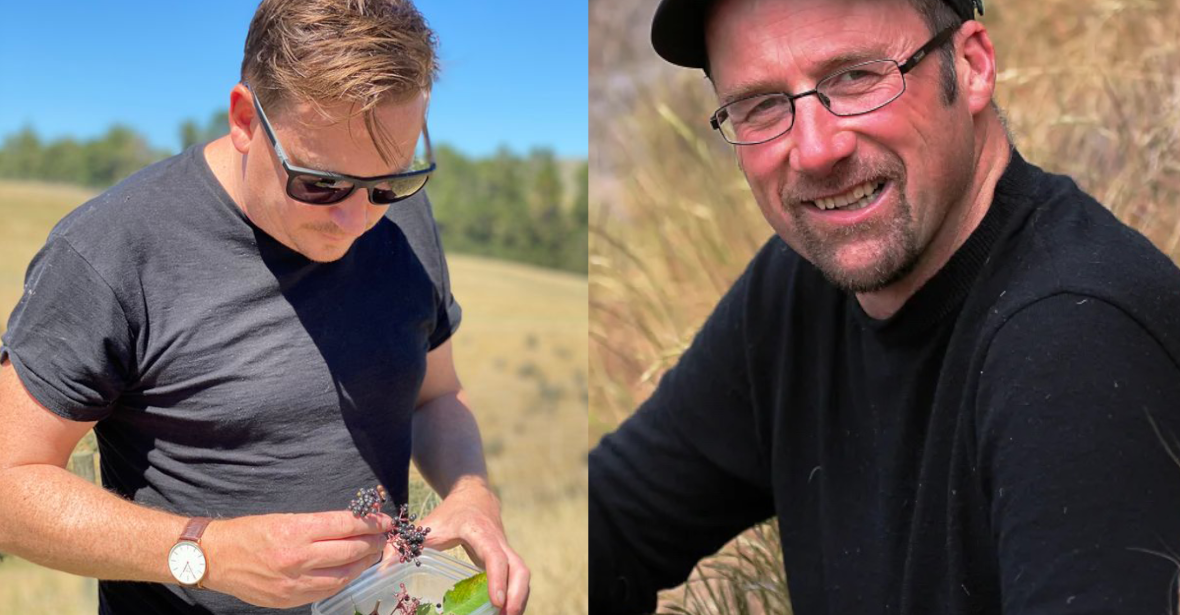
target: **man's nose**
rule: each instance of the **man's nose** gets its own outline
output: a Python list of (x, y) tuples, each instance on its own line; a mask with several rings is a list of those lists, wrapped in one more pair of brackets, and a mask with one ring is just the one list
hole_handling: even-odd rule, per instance
[(339, 203), (331, 206), (330, 217), (333, 223), (348, 235), (356, 237), (361, 235), (366, 231), (369, 213), (369, 204), (367, 192), (362, 188), (358, 188), (349, 197)]
[(792, 170), (802, 174), (823, 176), (829, 174), (837, 163), (853, 154), (856, 146), (856, 137), (852, 132), (841, 128), (841, 118), (836, 116), (823, 106), (817, 95), (796, 100), (794, 125), (788, 136), (792, 146), (788, 154), (788, 161)]

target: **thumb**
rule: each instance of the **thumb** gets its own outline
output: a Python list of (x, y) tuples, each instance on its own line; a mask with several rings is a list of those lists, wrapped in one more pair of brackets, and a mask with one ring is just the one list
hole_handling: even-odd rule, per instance
[(482, 557), (459, 533), (457, 524), (447, 522), (448, 517), (432, 513), (422, 520), (422, 525), (431, 529), (426, 536), (422, 547), (433, 549), (437, 551), (445, 551), (461, 546), (470, 560), (480, 568), (484, 567)]
[(420, 521), (421, 526), (429, 529), (422, 546), (441, 551), (457, 546), (460, 542), (458, 534), (451, 524), (447, 523), (443, 516), (432, 513)]

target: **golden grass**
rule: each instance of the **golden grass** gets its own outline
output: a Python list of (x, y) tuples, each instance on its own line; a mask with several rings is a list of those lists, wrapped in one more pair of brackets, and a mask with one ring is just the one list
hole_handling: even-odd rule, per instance
[(52, 185), (34, 182), (22, 182), (2, 181), (0, 185), (0, 333), (6, 330), (8, 317), (23, 291), (24, 274), (33, 255), (39, 250), (53, 225), (71, 210), (91, 197), (95, 192), (82, 188)]
[(513, 546), (528, 563), (533, 575), (529, 612), (544, 614), (575, 614), (587, 612), (587, 480), (586, 463), (587, 395), (586, 362), (587, 283), (585, 277), (485, 259), (458, 256), (450, 257), (453, 290), (464, 309), (463, 322), (454, 339), (457, 366), (480, 424), (492, 481), (502, 500), (505, 526)]
[(16, 614), (33, 613), (51, 613), (55, 615), (92, 615), (98, 612), (97, 580), (49, 570), (25, 560), (8, 555), (0, 565), (0, 612)]
[[(450, 258), (453, 290), (464, 308), (464, 320), (454, 339), (457, 369), (470, 395), (483, 434), (491, 479), (503, 502), (503, 519), (511, 541), (533, 571), (530, 613), (587, 613), (586, 575), (587, 509), (586, 443), (587, 285), (585, 277), (477, 258), (456, 256)], [(0, 312), (5, 320), (20, 296), (25, 268), (53, 224), (92, 193), (67, 187), (0, 181)], [(96, 612), (95, 582), (43, 568), (11, 556), (0, 563), (0, 613), (51, 612), (62, 615)], [(417, 488), (417, 499), (428, 499), (427, 490)]]
[[(662, 65), (645, 39), (656, 1), (595, 0), (591, 4), (591, 90), (590, 445), (629, 416), (688, 345), (698, 326), (772, 230), (762, 219), (727, 146), (706, 125), (716, 101), (701, 73)], [(996, 100), (1005, 110), (1018, 147), (1027, 159), (1049, 170), (1066, 173), (1128, 223), (1137, 228), (1174, 259), (1180, 256), (1180, 41), (1180, 4), (1171, 0), (1050, 0), (1034, 3), (988, 3), (984, 21), (996, 47), (1000, 71)], [(789, 606), (765, 603), (746, 591), (753, 579), (772, 576), (781, 565), (775, 558), (745, 559), (721, 571), (745, 543), (778, 550), (772, 535), (749, 532), (730, 545), (722, 558), (709, 560), (687, 585), (662, 594), (661, 612), (718, 613), (789, 613)]]

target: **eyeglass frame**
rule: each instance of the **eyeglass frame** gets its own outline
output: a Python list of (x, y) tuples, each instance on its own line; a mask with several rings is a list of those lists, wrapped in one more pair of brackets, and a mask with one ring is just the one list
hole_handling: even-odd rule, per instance
[[(906, 91), (905, 75), (912, 70), (926, 57), (932, 52), (951, 40), (963, 23), (959, 23), (942, 30), (905, 60), (901, 61), (885, 58), (860, 62), (840, 69), (823, 77), (816, 82), (816, 88), (794, 95), (784, 92), (765, 92), (743, 97), (729, 102), (717, 109), (710, 118), (710, 124), (713, 129), (719, 132), (725, 141), (733, 145), (759, 145), (776, 139), (788, 133), (793, 128), (796, 118), (795, 101), (806, 96), (815, 95), (825, 109), (837, 117), (852, 117), (870, 113), (892, 103)], [(893, 97), (869, 109), (852, 113), (837, 113), (830, 108), (830, 99), (819, 91), (819, 86), (830, 79), (865, 65), (874, 64), (881, 62), (891, 62), (897, 66), (903, 86)], [(783, 132), (760, 141), (746, 142), (735, 142), (730, 140), (722, 129), (718, 116), (730, 106), (750, 99), (776, 95), (786, 96), (790, 106), (791, 122)]]
[[(358, 187), (364, 187), (372, 204), (380, 206), (388, 206), (412, 197), (424, 188), (431, 174), (437, 169), (427, 127), (424, 121), (422, 128), (422, 136), (429, 163), (429, 168), (381, 176), (362, 177), (302, 167), (292, 164), (278, 140), (257, 96), (248, 83), (242, 82), (252, 97), (254, 107), (261, 121), (262, 126), (271, 143), (277, 157), (288, 176), (286, 184), (286, 193), (292, 198), (304, 204), (324, 207), (337, 205), (350, 197)], [(347, 181), (351, 183), (351, 187), (346, 195), (338, 200), (330, 203), (313, 203), (296, 197), (292, 192), (291, 185), (300, 174), (336, 181)], [(387, 203), (379, 203), (374, 200), (374, 187), (392, 180), (414, 177), (427, 174), (427, 179), (418, 190)]]

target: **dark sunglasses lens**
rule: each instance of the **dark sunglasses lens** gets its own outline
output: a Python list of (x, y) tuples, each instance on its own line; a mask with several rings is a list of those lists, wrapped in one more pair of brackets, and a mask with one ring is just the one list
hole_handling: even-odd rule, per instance
[(324, 205), (336, 203), (347, 197), (353, 190), (353, 184), (347, 181), (341, 181), (307, 175), (296, 175), (288, 183), (288, 193), (292, 198), (309, 204)]
[(420, 191), (427, 182), (429, 175), (425, 174), (409, 177), (396, 179), (382, 183), (374, 187), (372, 191), (372, 202), (379, 204), (391, 204), (409, 197)]

